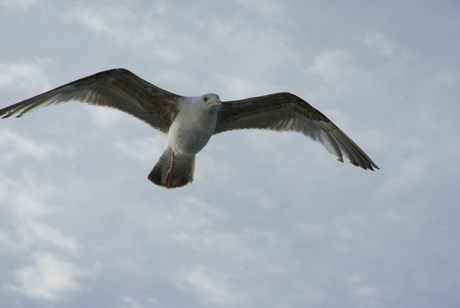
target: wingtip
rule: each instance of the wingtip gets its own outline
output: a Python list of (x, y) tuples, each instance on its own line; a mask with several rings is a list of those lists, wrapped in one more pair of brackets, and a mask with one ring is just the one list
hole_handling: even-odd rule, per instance
[[(1, 116), (2, 114), (2, 119), (8, 118), (12, 116), (17, 113), (17, 111), (11, 110), (9, 111), (4, 112), (6, 113), (0, 113)], [(23, 113), (21, 113), (16, 116), (16, 118), (22, 117)]]
[(376, 164), (372, 163), (368, 165), (361, 165), (362, 168), (366, 170), (377, 171), (375, 170), (380, 170), (380, 169)]
[[(350, 163), (355, 166), (360, 167), (365, 170), (372, 170), (370, 171), (380, 170), (380, 168), (373, 162), (372, 161), (368, 162), (364, 162), (358, 163), (360, 162), (352, 161), (350, 159)], [(343, 162), (343, 158), (342, 160), (340, 156), (338, 159), (338, 160), (342, 162)]]

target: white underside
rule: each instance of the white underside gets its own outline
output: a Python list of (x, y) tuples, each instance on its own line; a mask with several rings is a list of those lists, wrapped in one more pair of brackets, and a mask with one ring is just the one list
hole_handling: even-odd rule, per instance
[(169, 128), (167, 139), (167, 145), (173, 152), (175, 156), (194, 156), (207, 144), (213, 133), (216, 125), (217, 117), (217, 111), (212, 113), (204, 113), (199, 109), (190, 108), (184, 107), (179, 113)]

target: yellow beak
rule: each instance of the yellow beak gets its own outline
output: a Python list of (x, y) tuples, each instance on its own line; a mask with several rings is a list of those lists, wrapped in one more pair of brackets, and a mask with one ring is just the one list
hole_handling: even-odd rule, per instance
[(222, 104), (221, 103), (220, 99), (217, 99), (213, 101), (212, 100), (211, 104), (214, 105), (218, 106)]

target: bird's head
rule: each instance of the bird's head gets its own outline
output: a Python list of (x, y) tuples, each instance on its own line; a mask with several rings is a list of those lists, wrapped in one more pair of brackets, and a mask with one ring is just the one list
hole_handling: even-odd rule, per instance
[(204, 94), (204, 95), (192, 97), (184, 97), (184, 101), (187, 102), (186, 105), (192, 108), (191, 110), (199, 111), (200, 113), (207, 114), (215, 114), (219, 111), (222, 106), (222, 104), (217, 94)]
[(208, 93), (210, 94), (205, 94), (200, 97), (201, 100), (205, 103), (211, 106), (221, 106), (221, 102), (218, 95), (213, 93)]
[(208, 114), (208, 113), (213, 114), (218, 112), (222, 106), (222, 104), (217, 94), (209, 93), (210, 94), (206, 94), (192, 98), (192, 105), (196, 106), (197, 110), (200, 110), (205, 113)]

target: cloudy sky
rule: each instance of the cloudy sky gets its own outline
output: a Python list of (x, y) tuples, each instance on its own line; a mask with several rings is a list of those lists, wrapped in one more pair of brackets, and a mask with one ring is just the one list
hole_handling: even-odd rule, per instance
[(0, 120), (0, 302), (2, 307), (113, 307), (117, 308), (202, 307), (460, 307), (459, 107), (460, 87), (460, 3), (456, 0), (427, 1), (211, 0), (184, 1), (100, 0), (65, 1), (51, 0), (0, 0), (0, 108), (63, 84), (108, 68), (124, 67), (162, 88), (185, 96), (217, 92), (223, 101), (283, 91), (295, 93), (323, 112), (361, 146), (382, 170), (373, 172), (340, 163), (320, 145), (299, 134), (258, 131), (238, 131), (215, 136), (197, 158), (195, 182), (181, 189), (169, 190), (153, 185), (146, 178), (165, 146), (165, 136), (136, 119), (116, 111), (73, 102), (45, 108), (21, 118)]

